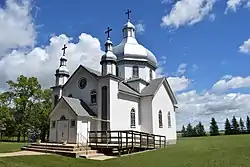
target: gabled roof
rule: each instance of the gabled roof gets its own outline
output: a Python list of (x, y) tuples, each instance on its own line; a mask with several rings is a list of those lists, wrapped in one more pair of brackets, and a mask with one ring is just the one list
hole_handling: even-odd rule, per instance
[(122, 82), (119, 82), (119, 86), (117, 87), (119, 87), (119, 91), (131, 94), (138, 96), (140, 96), (140, 92), (139, 94), (136, 90), (133, 89), (128, 85)]
[(84, 101), (79, 99), (62, 96), (64, 97), (62, 97), (70, 107), (75, 113), (76, 115), (81, 116), (88, 116), (86, 117), (96, 116), (96, 115), (88, 106)]
[(101, 73), (100, 72), (87, 67), (82, 65), (79, 65), (79, 66), (74, 72), (63, 86), (64, 88), (66, 86), (76, 73), (78, 71), (82, 68), (89, 72), (91, 74), (95, 77), (101, 76)]
[(96, 114), (92, 111), (94, 110), (91, 110), (85, 102), (79, 99), (73, 98), (62, 96), (62, 97), (57, 104), (51, 113), (50, 116), (54, 113), (55, 109), (59, 104), (63, 102), (67, 104), (77, 116), (92, 117), (96, 116)]
[(166, 84), (165, 85), (167, 89), (167, 91), (173, 104), (177, 104), (177, 101), (173, 92), (171, 89), (171, 88), (166, 78), (164, 77), (160, 78), (158, 78), (151, 81), (148, 86), (145, 87), (141, 92), (141, 96), (154, 96), (162, 84)]

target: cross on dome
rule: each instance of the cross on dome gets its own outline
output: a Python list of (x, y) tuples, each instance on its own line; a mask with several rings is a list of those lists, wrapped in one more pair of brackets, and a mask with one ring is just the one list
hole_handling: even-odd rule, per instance
[(128, 17), (128, 20), (130, 20), (130, 13), (132, 13), (132, 11), (128, 9), (127, 8), (127, 12), (125, 13)]
[(109, 35), (108, 36), (108, 40), (110, 37), (110, 33), (112, 30), (109, 26), (106, 32), (105, 30), (105, 34)]
[(65, 56), (65, 54), (67, 47), (65, 43), (63, 49), (62, 47), (63, 52), (63, 56)]

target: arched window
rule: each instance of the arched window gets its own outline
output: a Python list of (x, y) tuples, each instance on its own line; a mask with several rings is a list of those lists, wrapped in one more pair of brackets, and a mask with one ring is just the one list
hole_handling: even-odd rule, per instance
[(168, 114), (168, 128), (171, 128), (171, 115), (169, 111)]
[(149, 73), (150, 81), (153, 79), (152, 73), (152, 69), (150, 69)]
[(163, 119), (162, 115), (162, 111), (160, 109), (159, 114), (159, 128), (163, 128), (163, 122), (162, 117)]
[(60, 118), (60, 120), (66, 120), (66, 118), (63, 114)]
[(92, 90), (90, 96), (91, 94), (91, 102), (92, 104), (96, 104), (97, 100), (97, 95), (96, 90)]
[(130, 117), (131, 121), (131, 128), (135, 128), (135, 111), (136, 110), (132, 109), (130, 114), (131, 118)]
[(137, 78), (138, 76), (139, 78), (139, 70), (138, 66), (133, 66), (133, 77)]
[(69, 94), (68, 97), (73, 97), (72, 94)]
[(60, 96), (56, 95), (54, 97), (54, 107), (55, 107), (59, 99), (59, 97)]

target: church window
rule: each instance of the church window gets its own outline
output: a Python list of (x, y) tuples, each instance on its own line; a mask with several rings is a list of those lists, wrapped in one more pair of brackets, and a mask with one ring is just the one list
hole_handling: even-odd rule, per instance
[(72, 94), (69, 94), (68, 97), (73, 97)]
[(97, 102), (97, 94), (95, 90), (92, 90), (91, 93), (91, 102), (92, 104), (96, 104)]
[(56, 122), (57, 121), (52, 121), (52, 128), (55, 128)]
[(131, 128), (135, 128), (135, 111), (136, 110), (132, 109), (130, 114), (131, 118), (130, 117), (131, 121)]
[(153, 77), (152, 74), (152, 69), (150, 69), (149, 74), (150, 79), (151, 81)]
[(60, 96), (56, 95), (54, 97), (54, 105), (55, 107), (59, 99), (59, 97)]
[(74, 128), (76, 125), (76, 120), (71, 120), (71, 128)]
[(162, 117), (163, 119), (162, 115), (162, 111), (160, 109), (159, 114), (159, 128), (163, 128), (163, 122)]
[(87, 82), (86, 78), (81, 78), (78, 82), (78, 86), (80, 89), (84, 89), (86, 87), (87, 83)]
[(139, 70), (138, 66), (133, 66), (133, 77), (139, 77)]
[(66, 118), (63, 114), (60, 118), (60, 120), (66, 120)]
[(171, 115), (169, 111), (168, 114), (168, 128), (171, 128)]

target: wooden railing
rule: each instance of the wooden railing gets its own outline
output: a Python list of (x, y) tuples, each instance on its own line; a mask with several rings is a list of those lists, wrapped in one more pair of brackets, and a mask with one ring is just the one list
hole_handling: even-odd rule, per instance
[(166, 146), (166, 137), (164, 136), (157, 135), (141, 132), (129, 130), (125, 131), (89, 131), (89, 144), (92, 145), (103, 147), (108, 147), (129, 148), (142, 148), (149, 149), (158, 148), (162, 148)]

